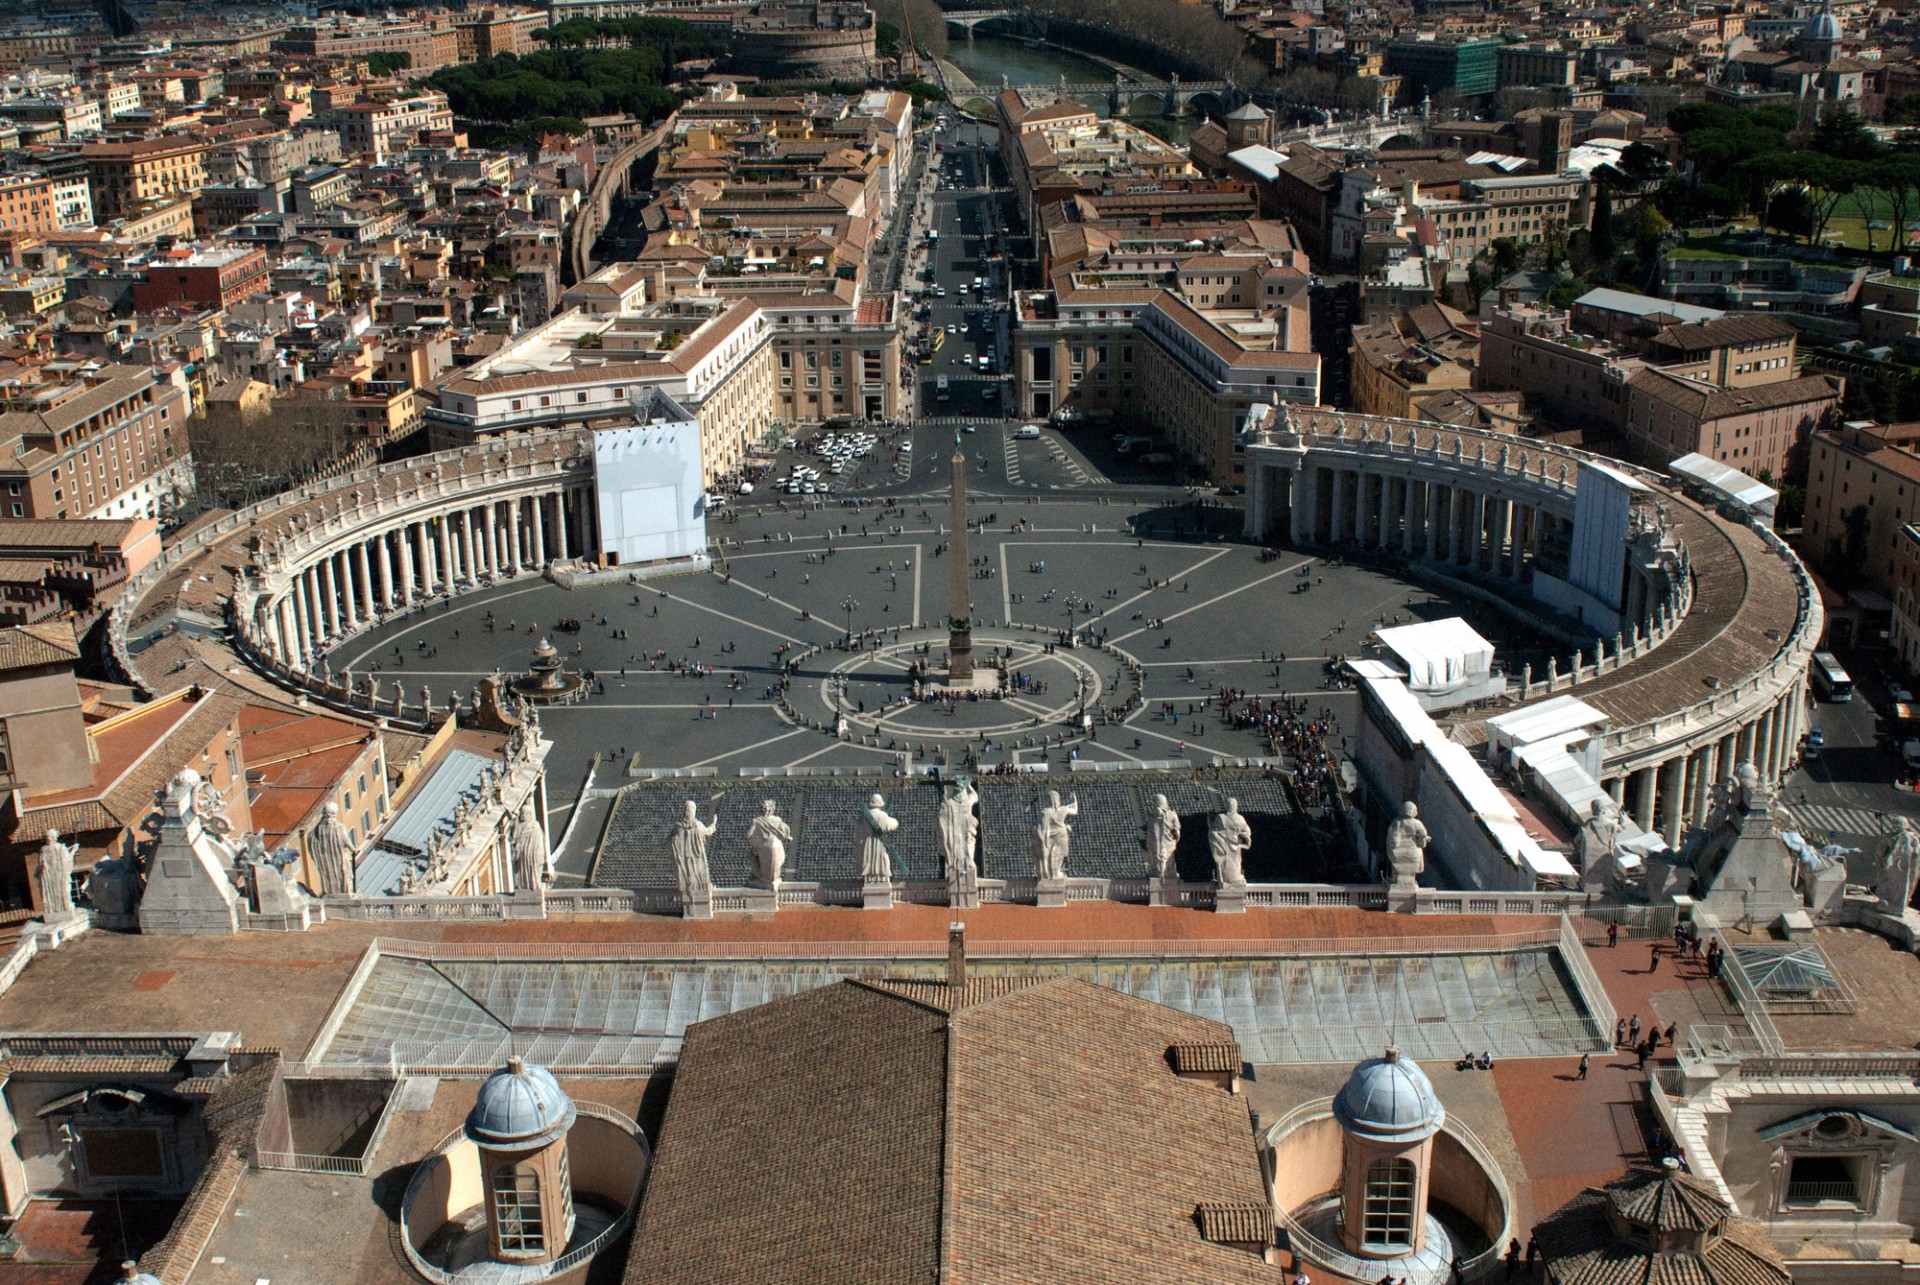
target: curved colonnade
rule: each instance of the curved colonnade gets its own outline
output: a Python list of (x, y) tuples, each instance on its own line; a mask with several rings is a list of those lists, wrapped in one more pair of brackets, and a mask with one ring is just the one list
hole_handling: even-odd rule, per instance
[(235, 676), (235, 668), (209, 652), (213, 638), (179, 634), (183, 618), (225, 618), (232, 650), (268, 681), (351, 713), (425, 726), (437, 718), (431, 692), (423, 684), (411, 698), (399, 681), (383, 692), (373, 678), (334, 678), (323, 659), (330, 646), (404, 611), (489, 583), (581, 557), (595, 545), (592, 457), (587, 433), (571, 430), (512, 436), (314, 482), (220, 519), (177, 542), (130, 584), (109, 624), (109, 651), (124, 675), (150, 693)]
[(1573, 530), (1581, 464), (1597, 465), (1640, 484), (1657, 503), (1660, 520), (1634, 533), (1644, 558), (1631, 570), (1620, 610), (1622, 629), (1554, 662), (1544, 677), (1525, 671), (1519, 686), (1523, 700), (1570, 692), (1607, 716), (1600, 784), (1645, 831), (1660, 831), (1671, 846), (1712, 807), (1713, 787), (1749, 759), (1769, 782), (1779, 779), (1795, 760), (1808, 717), (1807, 667), (1823, 630), (1822, 608), (1811, 578), (1792, 550), (1765, 524), (1733, 521), (1684, 497), (1663, 475), (1574, 449), (1497, 433), (1323, 410), (1286, 408), (1244, 435), (1248, 475), (1247, 535), (1300, 547), (1342, 547), (1405, 560), (1413, 573), (1446, 580), (1526, 619), (1531, 614), (1521, 602), (1544, 551), (1565, 547)]

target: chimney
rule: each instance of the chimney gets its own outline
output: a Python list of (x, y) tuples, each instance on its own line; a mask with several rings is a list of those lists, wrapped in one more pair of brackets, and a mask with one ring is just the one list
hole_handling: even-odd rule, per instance
[(964, 923), (954, 922), (949, 925), (948, 959), (948, 975), (947, 979), (950, 990), (956, 991), (964, 987), (967, 974)]

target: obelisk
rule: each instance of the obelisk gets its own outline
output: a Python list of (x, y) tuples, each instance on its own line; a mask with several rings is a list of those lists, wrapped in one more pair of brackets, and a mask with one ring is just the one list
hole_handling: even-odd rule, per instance
[(970, 687), (973, 680), (973, 664), (971, 654), (971, 615), (970, 582), (972, 571), (968, 550), (968, 533), (965, 491), (966, 459), (960, 448), (960, 438), (956, 431), (954, 452), (950, 464), (950, 525), (952, 533), (949, 552), (949, 686)]

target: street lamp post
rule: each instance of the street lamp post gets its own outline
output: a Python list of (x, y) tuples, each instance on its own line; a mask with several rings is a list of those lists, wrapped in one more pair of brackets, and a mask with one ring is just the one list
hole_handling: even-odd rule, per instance
[(859, 608), (860, 604), (850, 596), (843, 600), (841, 605), (847, 616), (846, 642), (850, 649), (852, 640), (851, 619), (853, 612)]

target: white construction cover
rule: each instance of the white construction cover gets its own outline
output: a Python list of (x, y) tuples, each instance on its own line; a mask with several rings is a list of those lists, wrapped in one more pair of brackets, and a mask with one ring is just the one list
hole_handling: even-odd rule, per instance
[(1441, 692), (1483, 679), (1490, 672), (1494, 653), (1494, 645), (1477, 633), (1463, 618), (1453, 617), (1429, 622), (1380, 629), (1375, 632), (1383, 644), (1398, 657), (1406, 669), (1408, 686), (1415, 691)]

